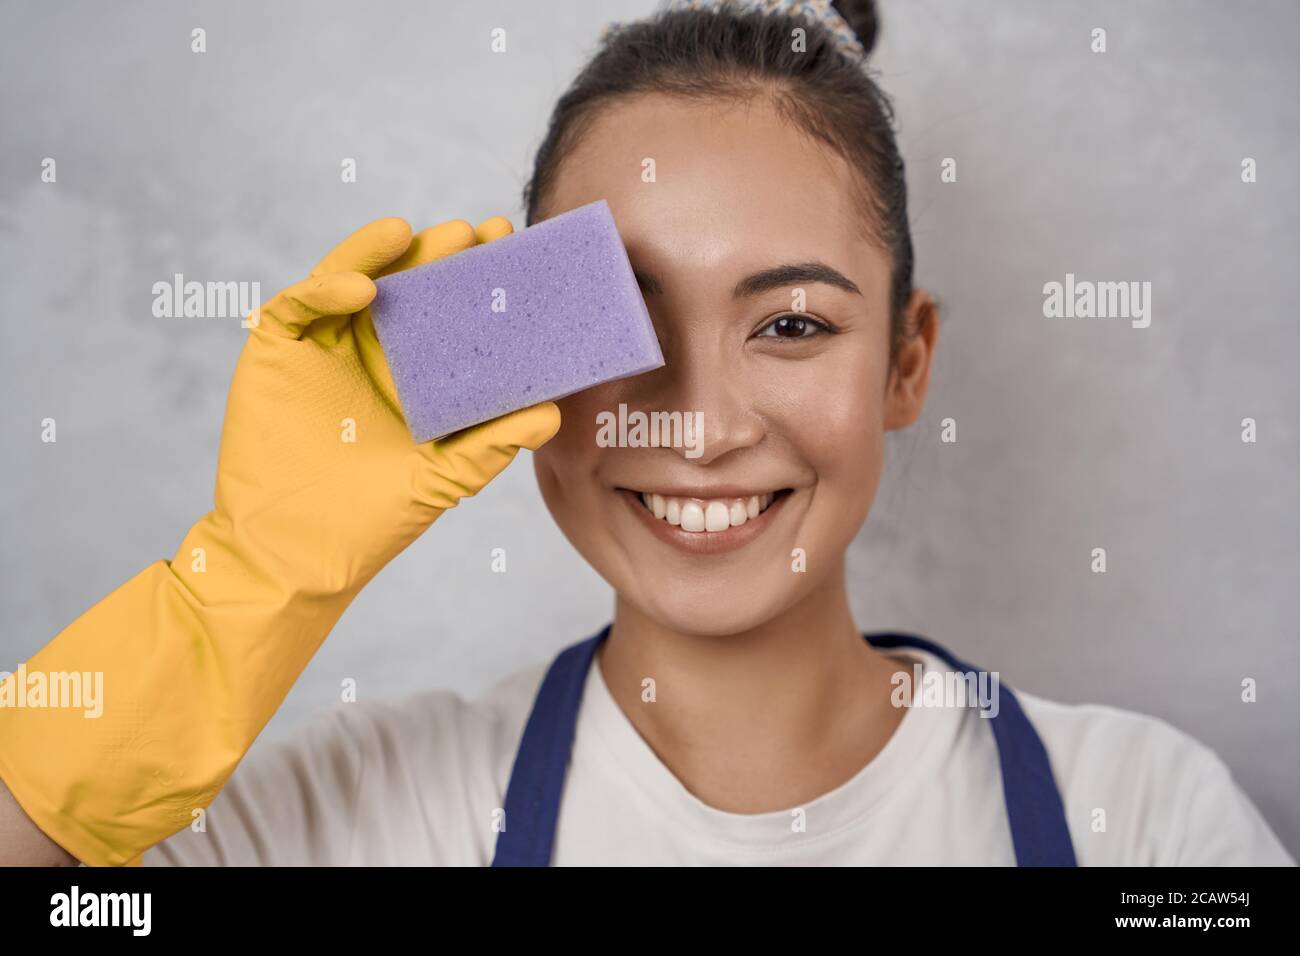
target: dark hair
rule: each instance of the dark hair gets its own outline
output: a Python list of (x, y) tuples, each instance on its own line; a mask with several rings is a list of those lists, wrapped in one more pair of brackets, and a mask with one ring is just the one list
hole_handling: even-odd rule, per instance
[[(603, 109), (619, 99), (641, 93), (660, 93), (692, 99), (739, 98), (767, 94), (783, 116), (842, 155), (856, 172), (861, 187), (856, 198), (870, 237), (887, 251), (892, 263), (890, 298), (891, 317), (890, 362), (906, 333), (902, 315), (912, 291), (913, 253), (908, 219), (904, 165), (895, 142), (892, 106), (864, 66), (841, 51), (831, 32), (812, 20), (793, 14), (715, 8), (702, 10), (667, 9), (643, 20), (616, 26), (557, 103), (523, 194), (527, 225), (533, 224), (540, 203), (552, 186), (561, 160), (570, 153)], [(834, 4), (869, 54), (877, 38), (878, 24), (874, 0), (835, 0)], [(792, 31), (804, 29), (804, 49), (796, 51)]]

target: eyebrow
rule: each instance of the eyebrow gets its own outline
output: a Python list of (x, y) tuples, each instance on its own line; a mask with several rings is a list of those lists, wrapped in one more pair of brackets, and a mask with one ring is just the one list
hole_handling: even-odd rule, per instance
[[(739, 281), (733, 291), (733, 298), (752, 297), (771, 290), (801, 283), (824, 283), (858, 295), (862, 294), (857, 285), (836, 269), (819, 261), (810, 261), (802, 263), (785, 264), (768, 268), (752, 274)], [(656, 274), (634, 269), (634, 275), (644, 294), (663, 294), (663, 283)]]

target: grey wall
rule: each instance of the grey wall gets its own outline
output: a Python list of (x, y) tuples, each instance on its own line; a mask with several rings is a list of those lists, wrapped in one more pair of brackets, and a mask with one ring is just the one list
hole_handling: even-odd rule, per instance
[[(1300, 15), (1295, 4), (944, 2), (886, 2), (877, 66), (896, 103), (910, 179), (919, 280), (938, 292), (946, 310), (934, 390), (924, 422), (891, 441), (888, 475), (850, 566), (862, 626), (926, 632), (1033, 693), (1066, 701), (1096, 701), (1162, 716), (1220, 751), (1294, 855), (1300, 852), (1297, 371), (1297, 52)], [(3, 437), (0, 669), (12, 669), (88, 606), (152, 560), (171, 555), (188, 525), (209, 507), (224, 395), (242, 337), (235, 321), (153, 319), (151, 284), (170, 277), (259, 280), (267, 294), (300, 278), (337, 239), (379, 215), (402, 215), (419, 227), (452, 218), (521, 217), (518, 195), (551, 107), (608, 20), (635, 19), (653, 2), (63, 3), (0, 4), (0, 337), (0, 433)], [(395, 696), (434, 684), (470, 692), (595, 630), (609, 615), (610, 593), (552, 526), (524, 462), (466, 507), (445, 517), (359, 598), (294, 689), (264, 740), (337, 701), (340, 679), (355, 677), (363, 696)], [(1045, 320), (1041, 287), (1069, 271), (1083, 278), (1153, 282), (1153, 324), (1141, 331), (1122, 320)], [(488, 573), (490, 547), (508, 548), (509, 574)], [(339, 183), (341, 157), (358, 158), (360, 182)], [(1109, 52), (1089, 53), (1091, 27), (1108, 28)], [(938, 443), (938, 421), (957, 418), (958, 443)], [(493, 26), (508, 29), (509, 53), (488, 52)], [(1089, 572), (1091, 548), (1108, 549), (1108, 574)], [(209, 53), (189, 52), (192, 27), (207, 28)], [(1240, 183), (1243, 156), (1258, 160), (1259, 183)], [(1240, 703), (1242, 678), (1259, 680), (1259, 702)], [(958, 159), (958, 183), (939, 182), (942, 158)], [(1240, 421), (1258, 419), (1259, 443), (1240, 442)], [(40, 161), (57, 159), (58, 184), (40, 183)], [(58, 420), (58, 443), (39, 441), (42, 418)]]

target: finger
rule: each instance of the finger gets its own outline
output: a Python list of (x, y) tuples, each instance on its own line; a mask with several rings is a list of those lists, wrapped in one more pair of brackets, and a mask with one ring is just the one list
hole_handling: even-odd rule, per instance
[(511, 455), (520, 448), (535, 450), (552, 438), (559, 429), (561, 422), (559, 407), (555, 402), (543, 402), (494, 419), (452, 436), (451, 441), (460, 440), (480, 445), (510, 450)]
[(543, 402), (420, 446), (420, 452), (431, 465), (423, 470), (420, 491), (422, 499), (431, 506), (443, 509), (453, 507), (463, 497), (475, 494), (505, 468), (522, 448), (536, 449), (555, 435), (561, 424), (560, 410), (554, 402)]
[(399, 217), (389, 217), (372, 222), (355, 231), (323, 258), (309, 274), (313, 277), (328, 273), (359, 272), (373, 278), (386, 266), (401, 255), (411, 243), (411, 228), (405, 220)]
[(373, 281), (367, 276), (358, 272), (340, 272), (316, 276), (302, 281), (282, 291), (261, 307), (258, 325), (269, 333), (289, 338), (300, 338), (311, 323), (326, 316), (346, 316), (364, 309), (373, 299), (377, 291)]
[(513, 226), (506, 217), (497, 216), (484, 221), (475, 228), (475, 235), (479, 243), (486, 243), (513, 233)]
[(474, 228), (466, 220), (452, 220), (423, 230), (412, 239), (407, 249), (397, 258), (380, 271), (378, 275), (387, 275), (424, 264), (459, 252), (474, 245), (476, 240)]

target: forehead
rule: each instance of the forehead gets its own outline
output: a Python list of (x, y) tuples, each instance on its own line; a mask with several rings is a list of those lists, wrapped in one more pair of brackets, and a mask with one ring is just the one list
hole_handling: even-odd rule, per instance
[(818, 258), (851, 275), (865, 276), (878, 271), (884, 256), (866, 237), (854, 200), (855, 179), (844, 158), (780, 115), (767, 96), (703, 102), (646, 93), (606, 106), (561, 164), (541, 213), (547, 217), (602, 198), (607, 199), (632, 258), (676, 268), (726, 269)]

